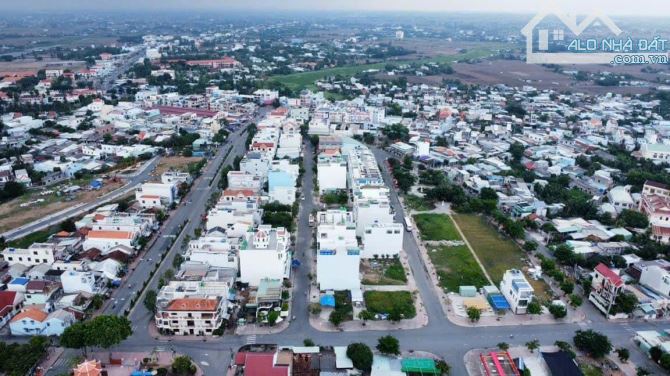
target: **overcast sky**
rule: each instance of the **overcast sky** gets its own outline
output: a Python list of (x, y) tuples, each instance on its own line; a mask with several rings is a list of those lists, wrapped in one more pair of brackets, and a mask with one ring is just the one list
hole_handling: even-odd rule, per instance
[[(458, 11), (532, 13), (539, 11), (549, 1), (545, 0), (105, 0), (101, 1), (83, 0), (0, 0), (3, 9), (28, 11), (35, 10), (70, 10), (75, 9), (90, 10), (94, 9), (105, 10), (205, 10), (247, 9), (252, 10), (285, 10), (290, 11), (303, 10), (307, 11), (322, 10), (424, 11)], [(559, 0), (560, 8), (575, 13), (585, 13), (595, 9), (609, 15), (649, 15), (670, 17), (670, 0)]]

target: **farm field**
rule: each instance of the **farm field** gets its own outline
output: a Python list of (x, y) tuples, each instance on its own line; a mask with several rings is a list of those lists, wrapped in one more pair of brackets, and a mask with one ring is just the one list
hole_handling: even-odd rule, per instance
[(421, 214), (414, 215), (414, 220), (420, 232), (422, 241), (458, 240), (462, 240), (448, 215), (444, 214), (439, 214), (423, 213)]
[[(379, 70), (384, 68), (389, 62), (382, 63), (362, 64), (332, 68), (315, 71), (296, 73), (272, 77), (270, 80), (283, 84), (292, 90), (300, 90), (306, 88), (315, 89), (314, 82), (325, 77), (338, 75), (347, 76), (351, 76), (369, 70)], [(431, 62), (440, 63), (452, 63), (461, 60), (476, 59), (490, 56), (494, 51), (490, 48), (474, 48), (464, 53), (460, 54), (443, 55), (426, 58), (410, 60), (398, 60), (392, 62), (403, 63), (418, 63), (418, 64)]]

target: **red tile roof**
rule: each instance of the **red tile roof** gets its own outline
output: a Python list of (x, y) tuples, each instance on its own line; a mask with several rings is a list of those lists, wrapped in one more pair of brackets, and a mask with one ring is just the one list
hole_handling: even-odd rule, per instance
[(600, 263), (596, 266), (595, 270), (604, 277), (608, 279), (611, 283), (618, 287), (623, 285), (624, 283), (620, 276), (618, 275), (610, 269), (604, 264)]
[(180, 299), (176, 299), (172, 300), (166, 310), (171, 311), (215, 311), (218, 305), (218, 301), (215, 299), (186, 298), (185, 298)]
[(4, 317), (13, 310), (13, 308), (17, 293), (14, 291), (0, 291), (0, 317)]
[(274, 353), (254, 353), (246, 352), (244, 353), (238, 353), (235, 358), (235, 363), (238, 365), (244, 365), (244, 376), (289, 376), (289, 367), (287, 366), (274, 365)]
[(14, 322), (19, 321), (26, 318), (31, 319), (35, 321), (42, 322), (47, 318), (48, 314), (38, 309), (33, 308), (29, 308), (24, 311), (17, 314), (11, 321)]

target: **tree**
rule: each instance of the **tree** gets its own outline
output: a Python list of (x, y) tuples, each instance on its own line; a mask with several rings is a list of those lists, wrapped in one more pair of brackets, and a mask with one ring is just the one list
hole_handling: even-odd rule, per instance
[(483, 200), (493, 200), (497, 201), (499, 199), (495, 190), (491, 188), (486, 187), (481, 189), (479, 194), (479, 198)]
[(172, 372), (178, 375), (191, 375), (196, 372), (196, 368), (192, 361), (190, 357), (183, 355), (181, 356), (177, 356), (173, 361), (171, 366)]
[(303, 340), (303, 345), (307, 347), (311, 347), (315, 346), (315, 344), (313, 340), (308, 338)]
[(436, 363), (436, 368), (441, 372), (439, 373), (443, 376), (448, 376), (450, 373), (450, 366), (443, 360), (438, 360)]
[(90, 338), (89, 342), (91, 345), (101, 347), (107, 349), (123, 341), (132, 334), (132, 329), (130, 321), (124, 316), (103, 315), (95, 317), (84, 324), (88, 326), (87, 333)]
[(512, 156), (512, 157), (516, 162), (520, 161), (523, 156), (526, 149), (522, 144), (518, 142), (514, 142), (510, 147), (508, 151)]
[(502, 351), (507, 351), (509, 348), (510, 347), (508, 343), (504, 342), (501, 342), (497, 344), (497, 347)]
[(279, 317), (280, 313), (278, 311), (272, 310), (274, 311), (269, 312), (268, 317), (267, 315), (268, 322), (270, 326), (274, 326), (276, 322)]
[(373, 320), (375, 316), (372, 312), (371, 312), (367, 310), (362, 310), (358, 315), (359, 319), (364, 320), (362, 321)]
[(575, 358), (576, 356), (575, 352), (572, 350), (572, 346), (567, 342), (558, 340), (554, 342), (554, 345), (558, 347), (561, 351), (563, 351), (567, 353), (572, 357), (570, 358)]
[(143, 301), (144, 304), (147, 309), (151, 312), (155, 312), (156, 306), (157, 297), (157, 293), (155, 290), (151, 289), (152, 290), (148, 290)]
[(637, 367), (636, 370), (636, 376), (647, 376), (652, 374), (646, 369), (642, 367)]
[(532, 353), (537, 349), (541, 346), (540, 345), (539, 340), (535, 339), (530, 341), (525, 344), (529, 351)]
[(527, 313), (534, 315), (538, 315), (542, 313), (542, 307), (540, 303), (535, 299), (534, 299), (528, 304), (527, 309)]
[(615, 350), (617, 354), (619, 359), (622, 363), (626, 363), (628, 360), (630, 356), (630, 353), (628, 349), (626, 348), (620, 347)]
[(344, 318), (344, 313), (339, 310), (335, 309), (331, 313), (329, 317), (329, 320), (334, 326), (339, 327), (340, 324), (344, 321), (345, 317)]
[(70, 232), (74, 232), (77, 230), (76, 227), (75, 222), (71, 219), (67, 219), (62, 222), (61, 222), (59, 226), (62, 231)]
[(664, 369), (667, 371), (670, 371), (670, 354), (668, 353), (664, 353), (661, 357), (659, 361), (659, 365)]
[(366, 372), (370, 372), (373, 360), (373, 354), (371, 350), (368, 346), (363, 343), (353, 343), (348, 345), (346, 354), (352, 361), (354, 367), (362, 371)]
[(538, 247), (538, 243), (534, 241), (526, 241), (523, 246), (523, 249), (528, 252), (532, 252), (536, 250)]
[(400, 355), (400, 350), (399, 343), (398, 339), (390, 335), (379, 337), (376, 349), (381, 353), (387, 355)]
[(574, 290), (574, 283), (570, 281), (566, 280), (560, 284), (560, 287), (563, 292), (567, 294), (571, 294)]
[(624, 313), (628, 314), (632, 313), (639, 303), (637, 298), (633, 293), (625, 292), (618, 295), (615, 300), (615, 303), (612, 309), (611, 313)]
[(649, 223), (646, 215), (640, 212), (633, 210), (628, 209), (624, 209), (619, 215), (617, 223), (625, 227), (644, 228), (648, 227)]
[(590, 329), (588, 330), (577, 330), (573, 340), (575, 346), (580, 350), (585, 352), (594, 358), (601, 358), (610, 353), (612, 346), (608, 337), (596, 331)]
[(560, 319), (566, 317), (567, 313), (567, 312), (566, 308), (562, 305), (558, 304), (553, 304), (549, 306), (549, 312), (555, 317), (553, 318)]
[(576, 294), (571, 294), (570, 297), (569, 296), (571, 306), (576, 308), (582, 305), (583, 301), (582, 297)]
[(657, 363), (659, 362), (661, 357), (663, 354), (663, 350), (657, 345), (658, 346), (654, 346), (649, 349), (649, 355), (652, 360)]
[(409, 132), (408, 128), (403, 125), (399, 123), (395, 123), (382, 129), (382, 133), (391, 141), (403, 141), (405, 142), (409, 140)]
[(481, 311), (479, 308), (475, 307), (468, 307), (466, 312), (470, 321), (474, 323), (479, 321), (481, 317)]
[(81, 349), (85, 358), (87, 355), (87, 347), (92, 345), (89, 332), (89, 326), (84, 322), (76, 322), (65, 329), (60, 338), (60, 345), (66, 348)]

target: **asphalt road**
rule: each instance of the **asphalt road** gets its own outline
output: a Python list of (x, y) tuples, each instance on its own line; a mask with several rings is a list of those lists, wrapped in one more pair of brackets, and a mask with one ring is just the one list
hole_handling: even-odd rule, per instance
[(160, 159), (160, 157), (154, 157), (143, 165), (138, 173), (130, 178), (124, 186), (100, 197), (93, 202), (78, 206), (58, 212), (43, 218), (22, 226), (5, 232), (1, 235), (8, 241), (16, 239), (59, 223), (66, 219), (81, 215), (97, 207), (115, 200), (133, 191), (140, 184), (147, 180), (150, 176), (150, 174)]
[(140, 47), (137, 51), (129, 53), (124, 59), (120, 66), (115, 67), (112, 72), (94, 81), (94, 88), (103, 92), (103, 94), (113, 88), (115, 82), (120, 75), (126, 72), (138, 61), (141, 56), (144, 56), (146, 49), (145, 47)]
[[(468, 351), (477, 348), (494, 347), (500, 342), (523, 346), (526, 342), (537, 339), (544, 345), (551, 345), (557, 340), (571, 341), (575, 331), (581, 329), (593, 329), (608, 335), (615, 347), (623, 346), (631, 349), (631, 361), (650, 369), (660, 371), (631, 343), (635, 330), (665, 330), (664, 323), (626, 322), (609, 322), (595, 312), (589, 312), (589, 321), (578, 324), (559, 324), (526, 326), (474, 327), (456, 326), (447, 320), (439, 303), (439, 299), (418, 253), (418, 248), (411, 235), (405, 233), (404, 244), (415, 279), (429, 318), (428, 326), (414, 330), (369, 331), (353, 332), (320, 332), (311, 327), (308, 320), (306, 288), (309, 284), (307, 265), (312, 261), (312, 231), (308, 224), (308, 215), (314, 207), (312, 200), (312, 163), (313, 151), (310, 144), (304, 147), (304, 162), (305, 172), (302, 179), (302, 190), (306, 198), (301, 204), (299, 215), (295, 257), (302, 261), (302, 266), (293, 271), (294, 291), (291, 314), (297, 317), (286, 330), (277, 334), (256, 336), (256, 343), (274, 343), (282, 345), (301, 345), (304, 339), (309, 338), (320, 345), (346, 345), (353, 342), (364, 342), (373, 347), (380, 336), (391, 334), (398, 338), (403, 350), (429, 351), (443, 357), (452, 367), (452, 375), (467, 375), (462, 356)], [(140, 303), (130, 317), (134, 328), (134, 334), (117, 348), (122, 351), (149, 351), (156, 348), (170, 350), (189, 355), (203, 370), (205, 375), (219, 375), (229, 365), (233, 351), (247, 343), (247, 338), (238, 336), (209, 337), (202, 340), (187, 340), (174, 337), (168, 340), (159, 340), (149, 337), (145, 329), (152, 317)], [(198, 217), (190, 212), (200, 213), (209, 194), (195, 190), (192, 194), (193, 204), (201, 206), (173, 213), (175, 224)], [(386, 166), (383, 161), (387, 154), (379, 150), (373, 150), (387, 182), (392, 181)], [(391, 198), (397, 221), (405, 214), (399, 203), (396, 190), (391, 189)], [(166, 247), (155, 246), (149, 252), (158, 252)]]

